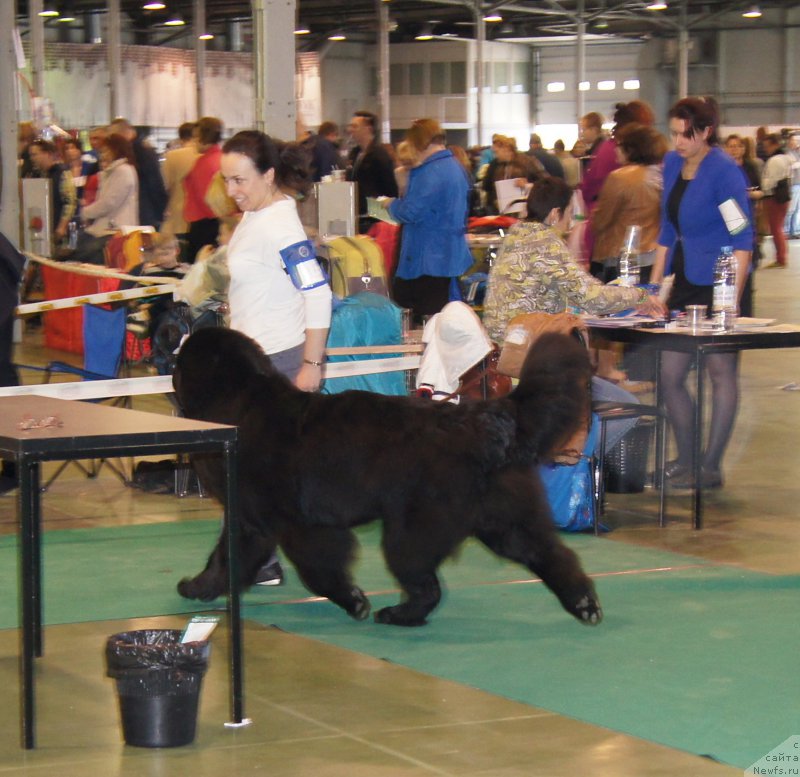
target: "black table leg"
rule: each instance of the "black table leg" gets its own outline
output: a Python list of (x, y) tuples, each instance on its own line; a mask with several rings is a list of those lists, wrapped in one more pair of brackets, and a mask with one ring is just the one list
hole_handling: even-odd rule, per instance
[(701, 485), (702, 469), (703, 410), (704, 396), (704, 352), (699, 348), (696, 354), (695, 362), (696, 370), (696, 390), (693, 439), (693, 473), (694, 477), (693, 490), (693, 528), (697, 530), (702, 529), (702, 489)]
[(240, 615), (239, 528), (238, 490), (237, 450), (235, 444), (226, 443), (224, 449), (224, 458), (226, 477), (225, 519), (228, 568), (228, 616), (230, 661), (231, 723), (235, 726), (243, 723), (243, 682), (241, 620)]
[(31, 489), (30, 496), (32, 521), (30, 530), (32, 539), (32, 578), (34, 610), (34, 651), (36, 657), (41, 657), (43, 653), (43, 600), (42, 575), (41, 500), (41, 464), (37, 462), (31, 466)]
[(40, 636), (40, 612), (36, 580), (37, 572), (37, 559), (40, 555), (35, 548), (39, 533), (35, 526), (38, 520), (35, 510), (38, 503), (38, 464), (27, 459), (17, 461), (19, 479), (18, 500), (18, 512), (20, 523), (20, 556), (19, 581), (22, 643), (21, 656), (21, 680), (20, 699), (22, 728), (21, 732), (22, 746), (26, 749), (33, 749), (35, 745), (34, 666), (35, 653)]

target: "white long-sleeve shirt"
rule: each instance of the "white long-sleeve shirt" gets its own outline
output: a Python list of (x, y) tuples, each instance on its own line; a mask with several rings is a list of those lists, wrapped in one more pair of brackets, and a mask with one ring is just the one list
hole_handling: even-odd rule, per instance
[(327, 284), (302, 292), (296, 288), (283, 268), (280, 255), (282, 249), (307, 239), (298, 215), (295, 201), (291, 199), (278, 200), (262, 210), (246, 212), (231, 238), (228, 248), (228, 265), (231, 279), (229, 292), (230, 326), (256, 340), (267, 354), (277, 353), (302, 344), (305, 340), (305, 329), (327, 329), (330, 324), (332, 294)]

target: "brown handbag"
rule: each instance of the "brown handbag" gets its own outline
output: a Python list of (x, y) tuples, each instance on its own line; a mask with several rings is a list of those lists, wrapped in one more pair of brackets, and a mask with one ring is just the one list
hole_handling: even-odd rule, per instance
[(497, 366), (497, 372), (515, 378), (519, 378), (522, 366), (529, 350), (539, 337), (546, 333), (559, 333), (573, 336), (580, 340), (584, 345), (588, 344), (588, 329), (582, 319), (574, 314), (564, 312), (560, 313), (531, 313), (521, 314), (512, 318), (506, 329), (504, 343)]
[(510, 377), (498, 373), (497, 366), (500, 354), (499, 348), (495, 345), (490, 353), (480, 362), (468, 370), (461, 376), (459, 386), (453, 395), (475, 400), (498, 398), (507, 395), (512, 390), (512, 383)]

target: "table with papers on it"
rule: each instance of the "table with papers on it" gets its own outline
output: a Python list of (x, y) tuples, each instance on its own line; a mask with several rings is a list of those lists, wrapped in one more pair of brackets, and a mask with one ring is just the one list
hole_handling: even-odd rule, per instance
[[(776, 323), (771, 319), (739, 319), (734, 332), (726, 333), (707, 328), (694, 331), (687, 327), (681, 327), (634, 316), (623, 317), (584, 318), (591, 333), (609, 341), (642, 345), (656, 349), (656, 400), (659, 407), (663, 407), (663, 398), (659, 380), (661, 355), (662, 351), (674, 351), (692, 354), (694, 358), (695, 376), (695, 413), (693, 425), (693, 442), (694, 480), (695, 484), (700, 481), (703, 421), (704, 415), (704, 360), (709, 355), (717, 353), (729, 353), (757, 349), (794, 348), (800, 347), (800, 325)], [(702, 529), (702, 489), (695, 487), (693, 491), (693, 525), (695, 529)], [(631, 325), (631, 319), (640, 319)]]
[(29, 394), (0, 398), (0, 458), (16, 462), (19, 479), (17, 509), (19, 529), (20, 619), (21, 640), (20, 683), (22, 746), (27, 749), (35, 748), (35, 658), (43, 654), (42, 528), (41, 523), (40, 467), (42, 462), (108, 457), (200, 452), (221, 454), (225, 470), (225, 534), (229, 568), (227, 604), (229, 639), (230, 685), (231, 727), (244, 724), (238, 554), (237, 427), (90, 403)]

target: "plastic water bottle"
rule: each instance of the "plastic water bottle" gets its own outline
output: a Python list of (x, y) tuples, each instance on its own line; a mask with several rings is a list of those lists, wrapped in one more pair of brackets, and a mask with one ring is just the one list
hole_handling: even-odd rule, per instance
[(632, 225), (627, 227), (618, 263), (619, 284), (626, 287), (633, 287), (638, 285), (640, 281), (639, 250), (639, 245), (641, 230), (640, 226), (636, 225)]
[(724, 246), (721, 251), (715, 263), (713, 289), (713, 326), (715, 331), (726, 332), (734, 332), (737, 310), (736, 279), (736, 265), (732, 246)]

